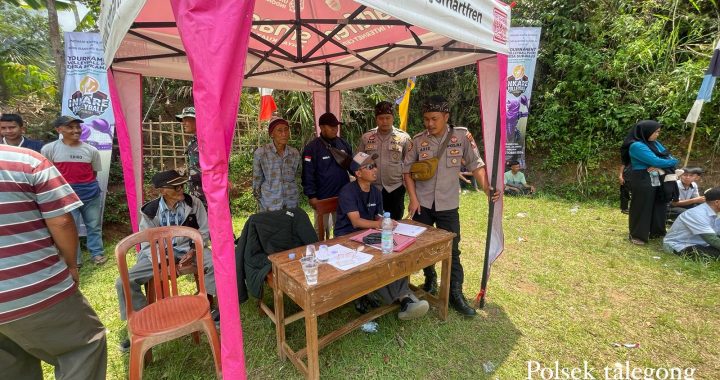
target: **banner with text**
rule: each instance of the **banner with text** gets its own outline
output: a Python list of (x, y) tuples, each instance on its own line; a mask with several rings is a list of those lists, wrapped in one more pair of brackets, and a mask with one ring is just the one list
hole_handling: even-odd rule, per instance
[(66, 32), (65, 37), (66, 70), (62, 102), (61, 114), (77, 117), (83, 120), (81, 136), (81, 140), (93, 146), (99, 150), (103, 169), (97, 174), (97, 180), (102, 191), (103, 201), (106, 195), (115, 125), (115, 121), (110, 99), (106, 65), (104, 59), (103, 44), (99, 33)]
[(356, 0), (356, 2), (373, 8), (413, 25), (474, 46), (500, 53), (508, 53), (508, 30), (511, 23), (511, 13), (509, 5), (497, 0)]
[(512, 27), (509, 32), (509, 43), (510, 51), (507, 68), (507, 99), (506, 103), (507, 109), (506, 140), (506, 162), (519, 161), (523, 169), (525, 165), (525, 141), (530, 105), (531, 93), (541, 32), (541, 28), (527, 27)]

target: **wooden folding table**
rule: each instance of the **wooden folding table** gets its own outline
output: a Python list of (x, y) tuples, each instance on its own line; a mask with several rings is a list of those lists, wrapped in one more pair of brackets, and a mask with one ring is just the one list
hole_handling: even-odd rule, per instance
[[(339, 270), (329, 264), (320, 264), (318, 285), (307, 285), (299, 260), (305, 251), (305, 246), (271, 255), (269, 258), (272, 263), (275, 314), (277, 319), (275, 326), (279, 359), (288, 358), (309, 379), (319, 379), (319, 367), (318, 350), (369, 321), (398, 308), (398, 304), (382, 306), (349, 322), (338, 329), (322, 337), (318, 337), (317, 317), (397, 280), (408, 276), (428, 266), (442, 261), (439, 293), (438, 297), (416, 290), (416, 294), (437, 307), (441, 319), (447, 319), (448, 309), (452, 240), (456, 234), (435, 228), (427, 226), (427, 230), (419, 236), (415, 242), (403, 251), (385, 254), (374, 248), (366, 247), (364, 253), (373, 254), (372, 261), (346, 271)], [(286, 343), (283, 303), (285, 294), (303, 309), (306, 328), (306, 347), (296, 351)], [(362, 244), (349, 240), (355, 234), (352, 234), (325, 241), (328, 246), (338, 244), (354, 249)], [(291, 251), (297, 255), (293, 260), (288, 257)], [(402, 221), (410, 224), (423, 225), (413, 221)], [(302, 359), (307, 356), (307, 365)]]

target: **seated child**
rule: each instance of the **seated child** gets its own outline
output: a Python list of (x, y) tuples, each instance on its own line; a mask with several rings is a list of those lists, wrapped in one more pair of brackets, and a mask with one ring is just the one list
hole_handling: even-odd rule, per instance
[(535, 187), (527, 184), (524, 173), (520, 172), (520, 165), (518, 161), (511, 161), (509, 164), (510, 170), (504, 173), (504, 179), (505, 189), (504, 191), (505, 195), (527, 195), (535, 193)]
[(705, 197), (700, 195), (699, 192), (697, 182), (703, 172), (702, 168), (694, 167), (683, 168), (683, 172), (680, 176), (680, 179), (676, 181), (677, 185), (670, 204), (668, 214), (668, 219), (674, 220), (682, 213), (687, 210), (697, 206), (705, 202)]

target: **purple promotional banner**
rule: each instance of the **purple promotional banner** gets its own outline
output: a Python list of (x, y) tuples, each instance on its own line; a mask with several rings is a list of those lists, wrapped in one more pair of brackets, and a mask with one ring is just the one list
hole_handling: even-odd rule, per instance
[[(115, 120), (111, 101), (102, 40), (99, 33), (66, 32), (64, 36), (66, 69), (61, 110), (62, 115), (76, 117), (84, 121), (81, 125), (81, 140), (93, 146), (99, 150), (102, 170), (97, 173), (97, 180), (102, 192), (103, 205), (107, 190), (115, 124)], [(80, 234), (85, 235), (84, 229), (81, 225)]]
[(507, 110), (506, 139), (506, 158), (507, 162), (516, 160), (520, 162), (521, 167), (525, 168), (525, 140), (530, 107), (531, 93), (541, 32), (541, 28), (523, 27), (512, 27), (509, 32), (509, 43), (510, 51), (507, 68), (507, 99), (506, 104)]

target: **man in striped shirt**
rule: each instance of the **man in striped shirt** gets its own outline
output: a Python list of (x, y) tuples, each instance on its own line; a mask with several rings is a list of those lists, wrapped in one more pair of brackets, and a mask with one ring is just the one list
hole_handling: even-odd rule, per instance
[(105, 329), (90, 305), (77, 288), (78, 276), (76, 262), (77, 232), (71, 212), (83, 204), (55, 167), (43, 156), (28, 149), (0, 144), (0, 370), (4, 379), (43, 379), (40, 359), (54, 365), (56, 379), (105, 379), (107, 359)]

